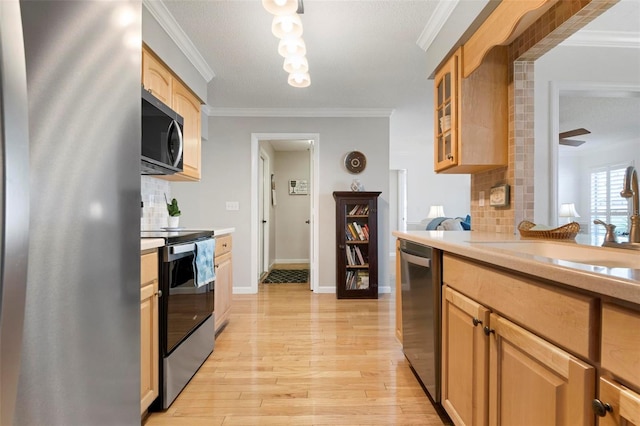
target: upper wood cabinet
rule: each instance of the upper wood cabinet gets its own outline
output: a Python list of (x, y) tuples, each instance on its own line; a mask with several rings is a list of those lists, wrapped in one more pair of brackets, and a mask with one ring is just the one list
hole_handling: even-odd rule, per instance
[(159, 61), (156, 57), (143, 47), (142, 54), (142, 83), (145, 89), (151, 93), (157, 98), (167, 105), (171, 105), (172, 81), (172, 77), (171, 72), (167, 69), (163, 63)]
[(499, 46), (492, 49), (486, 56), (482, 64), (467, 78), (462, 77), (463, 46), (458, 49), (436, 74), (434, 84), (434, 171), (444, 173), (474, 173), (507, 165), (508, 143), (508, 64), (506, 47)]
[[(201, 174), (201, 124), (200, 101), (180, 82), (175, 79), (173, 83), (172, 104), (172, 108), (184, 118), (183, 141), (183, 172), (178, 176), (176, 180), (186, 180), (181, 178), (188, 178), (187, 180), (200, 180)], [(167, 178), (172, 179), (171, 175)]]
[(152, 52), (144, 45), (142, 51), (142, 85), (159, 99), (174, 110), (184, 118), (183, 135), (184, 146), (183, 151), (183, 172), (172, 175), (156, 176), (164, 179), (176, 181), (199, 181), (201, 176), (201, 101), (174, 73)]

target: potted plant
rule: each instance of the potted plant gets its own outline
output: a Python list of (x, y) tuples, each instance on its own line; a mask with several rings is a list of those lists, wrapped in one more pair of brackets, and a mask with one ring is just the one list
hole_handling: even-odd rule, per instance
[(167, 210), (169, 215), (168, 222), (168, 227), (173, 228), (177, 228), (179, 224), (179, 217), (181, 214), (178, 204), (177, 199), (173, 198), (170, 204), (167, 200), (165, 195), (165, 201), (167, 201)]

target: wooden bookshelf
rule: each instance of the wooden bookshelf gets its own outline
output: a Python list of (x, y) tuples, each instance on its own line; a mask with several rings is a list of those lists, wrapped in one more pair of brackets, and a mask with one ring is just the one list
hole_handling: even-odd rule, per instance
[(337, 191), (333, 193), (336, 205), (336, 294), (338, 299), (362, 298), (378, 298), (377, 211), (377, 199), (381, 192), (367, 192)]

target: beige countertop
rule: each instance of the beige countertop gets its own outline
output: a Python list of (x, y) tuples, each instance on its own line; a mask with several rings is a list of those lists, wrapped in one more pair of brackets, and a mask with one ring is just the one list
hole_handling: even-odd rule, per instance
[[(164, 246), (164, 239), (160, 238), (141, 238), (141, 251), (152, 249)], [(231, 227), (225, 228), (208, 228), (214, 232), (214, 236), (221, 236), (229, 234), (235, 232), (235, 228)]]
[[(485, 242), (520, 241), (520, 236), (509, 234), (500, 234), (472, 231), (393, 231), (393, 235), (399, 238), (430, 246), (441, 250), (523, 273), (560, 283), (569, 286), (640, 305), (640, 252), (615, 248), (597, 248), (604, 250), (637, 254), (638, 263), (632, 268), (612, 268), (551, 258), (487, 246), (481, 243)], [(567, 251), (571, 252), (571, 245), (580, 244), (580, 237), (577, 242), (553, 241), (567, 245)], [(542, 241), (529, 239), (524, 241)]]
[(141, 251), (152, 249), (164, 246), (165, 243), (163, 238), (141, 238)]

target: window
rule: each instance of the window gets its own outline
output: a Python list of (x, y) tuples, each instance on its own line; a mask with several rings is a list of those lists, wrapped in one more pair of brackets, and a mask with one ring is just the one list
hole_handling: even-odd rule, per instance
[[(629, 204), (627, 199), (621, 197), (620, 193), (623, 187), (624, 177), (626, 169), (626, 165), (614, 165), (596, 169), (591, 172), (591, 177), (590, 224), (594, 220), (598, 219), (606, 223), (610, 223), (616, 225), (615, 233), (618, 235), (628, 235)], [(606, 231), (603, 226), (592, 226), (591, 235), (597, 240), (604, 237)]]

